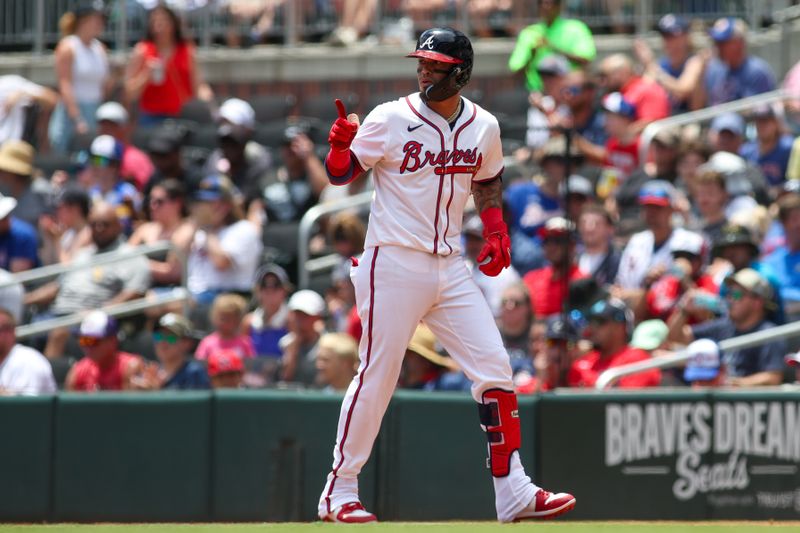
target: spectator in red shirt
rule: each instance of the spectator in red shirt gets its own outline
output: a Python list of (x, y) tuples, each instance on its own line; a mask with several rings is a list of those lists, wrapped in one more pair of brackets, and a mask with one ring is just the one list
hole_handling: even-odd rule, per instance
[(543, 243), (543, 250), (545, 258), (549, 264), (542, 268), (532, 271), (525, 275), (523, 281), (530, 293), (532, 308), (537, 319), (543, 319), (562, 312), (564, 302), (567, 298), (569, 282), (586, 277), (585, 273), (581, 271), (575, 263), (576, 251), (576, 231), (573, 223), (561, 217), (555, 217), (548, 220), (546, 224), (540, 229), (539, 235)]
[(216, 349), (209, 354), (208, 361), (208, 373), (211, 383), (213, 389), (224, 389), (222, 388), (234, 389), (241, 388), (244, 374), (244, 364), (242, 358), (238, 355), (236, 351), (229, 349)]
[(79, 342), (86, 356), (79, 361), (70, 369), (65, 382), (65, 389), (71, 391), (125, 390), (135, 388), (134, 383), (136, 379), (144, 370), (143, 362), (140, 356), (120, 351), (117, 337), (118, 329), (117, 322), (102, 311), (96, 310), (89, 313), (81, 323), (79, 333)]
[(631, 58), (623, 54), (613, 54), (602, 61), (600, 65), (600, 77), (609, 93), (620, 92), (624, 98), (636, 108), (635, 122), (630, 126), (634, 133), (638, 134), (651, 122), (670, 116), (670, 107), (669, 96), (661, 86), (650, 80), (635, 74), (634, 66)]
[(123, 153), (119, 172), (122, 179), (131, 183), (141, 191), (147, 183), (155, 169), (148, 155), (133, 145), (129, 143), (127, 137), (128, 133), (129, 115), (125, 108), (117, 102), (111, 102), (103, 103), (98, 109), (95, 116), (98, 126), (98, 135), (110, 135), (123, 145)]
[[(588, 326), (585, 332), (596, 350), (574, 361), (568, 373), (567, 382), (570, 387), (593, 387), (601, 373), (608, 369), (650, 359), (650, 355), (643, 350), (630, 347), (629, 342), (633, 327), (633, 313), (622, 300), (613, 298), (599, 301), (592, 306), (588, 313)], [(657, 368), (621, 378), (617, 383), (618, 388), (637, 388), (659, 386), (661, 379), (661, 372)]]
[(608, 94), (602, 101), (602, 106), (606, 113), (605, 129), (609, 136), (604, 146), (596, 145), (580, 135), (575, 136), (576, 145), (590, 162), (603, 166), (604, 170), (597, 184), (597, 195), (602, 199), (612, 198), (617, 189), (639, 165), (639, 135), (630, 128), (636, 116), (636, 109), (634, 105), (623, 97), (619, 92)]

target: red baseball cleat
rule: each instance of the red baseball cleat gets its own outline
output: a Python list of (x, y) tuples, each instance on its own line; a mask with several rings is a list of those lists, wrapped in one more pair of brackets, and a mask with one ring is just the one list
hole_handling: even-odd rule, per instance
[(553, 494), (541, 488), (535, 495), (531, 503), (514, 518), (515, 523), (517, 521), (531, 519), (549, 519), (563, 514), (573, 509), (577, 500), (573, 495), (566, 493), (559, 493)]
[(373, 514), (368, 512), (360, 502), (350, 502), (337, 508), (332, 512), (325, 516), (323, 520), (327, 522), (346, 523), (356, 524), (360, 523), (377, 522), (377, 517)]

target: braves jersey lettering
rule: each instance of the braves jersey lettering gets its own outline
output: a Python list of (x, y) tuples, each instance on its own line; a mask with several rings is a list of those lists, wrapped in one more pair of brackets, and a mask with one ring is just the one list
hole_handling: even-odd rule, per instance
[[(472, 149), (464, 150), (457, 149), (452, 151), (448, 150), (437, 153), (426, 150), (420, 159), (423, 148), (422, 144), (416, 141), (409, 141), (403, 148), (405, 156), (400, 168), (400, 173), (412, 172), (429, 165), (439, 167), (434, 170), (436, 174), (468, 173), (475, 174), (481, 165), (483, 156), (477, 152), (477, 147)], [(461, 162), (466, 165), (457, 165)], [(448, 162), (453, 164), (448, 166)]]
[[(502, 172), (503, 164), (499, 125), (492, 115), (462, 96), (464, 110), (452, 128), (445, 119), (429, 108), (416, 93), (407, 97), (378, 106), (364, 119), (350, 148), (363, 169), (372, 169), (375, 190), (365, 247), (396, 245), (445, 256), (460, 252), (459, 247), (463, 210), (471, 193), (472, 182), (493, 179)], [(421, 123), (421, 127), (409, 133), (407, 125)]]

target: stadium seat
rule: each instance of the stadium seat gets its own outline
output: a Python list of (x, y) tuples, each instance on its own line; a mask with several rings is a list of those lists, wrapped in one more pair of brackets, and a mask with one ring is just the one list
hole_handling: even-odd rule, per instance
[(216, 148), (218, 143), (217, 132), (218, 127), (214, 124), (209, 124), (207, 125), (201, 126), (190, 132), (186, 144), (188, 146), (202, 148), (208, 150), (212, 150)]
[(271, 122), (258, 124), (253, 139), (257, 142), (265, 146), (274, 150), (278, 148), (282, 145), (284, 138), (284, 133), (288, 125), (285, 121), (273, 121)]
[(259, 95), (251, 97), (248, 101), (255, 111), (256, 121), (259, 123), (266, 123), (278, 120), (285, 120), (290, 114), (297, 101), (295, 96), (291, 94), (269, 94), (267, 95)]
[(75, 133), (70, 141), (69, 146), (69, 150), (72, 152), (77, 152), (87, 150), (89, 149), (92, 142), (96, 137), (97, 133), (93, 131), (85, 133)]
[(263, 230), (262, 239), (264, 246), (263, 258), (264, 262), (274, 262), (284, 267), (287, 271), (294, 282), (296, 281), (298, 247), (299, 223), (295, 222), (270, 222), (265, 225)]
[(149, 139), (152, 137), (153, 133), (156, 129), (155, 127), (137, 127), (133, 132), (131, 136), (131, 143), (142, 150), (146, 151)]
[(40, 170), (44, 176), (48, 179), (55, 171), (60, 170), (73, 174), (78, 170), (80, 166), (72, 156), (68, 155), (59, 154), (51, 152), (46, 154), (37, 154), (34, 160), (34, 167)]
[(365, 116), (367, 114), (379, 105), (383, 103), (393, 101), (412, 92), (412, 89), (406, 92), (401, 92), (391, 91), (373, 94), (368, 97), (365, 108), (363, 110)]
[(197, 99), (193, 99), (185, 104), (182, 108), (179, 117), (180, 119), (193, 122), (199, 125), (209, 124), (213, 123), (213, 118), (207, 103)]
[(528, 91), (521, 87), (518, 88), (503, 90), (491, 93), (485, 99), (483, 105), (487, 110), (496, 115), (502, 124), (502, 120), (506, 118), (525, 118), (529, 107), (528, 96)]

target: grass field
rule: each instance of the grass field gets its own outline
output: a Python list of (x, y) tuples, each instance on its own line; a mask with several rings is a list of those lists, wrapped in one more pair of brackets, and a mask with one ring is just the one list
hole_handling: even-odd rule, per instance
[(319, 533), (359, 531), (367, 533), (410, 533), (420, 531), (435, 533), (478, 533), (508, 531), (529, 531), (539, 533), (681, 533), (685, 532), (708, 533), (780, 533), (800, 530), (800, 522), (599, 522), (529, 522), (505, 525), (488, 522), (413, 522), (406, 523), (392, 522), (357, 526), (352, 526), (318, 523), (220, 524), (101, 524), (93, 525), (71, 524), (35, 525), (0, 525), (0, 533), (174, 533), (254, 533), (258, 532)]

